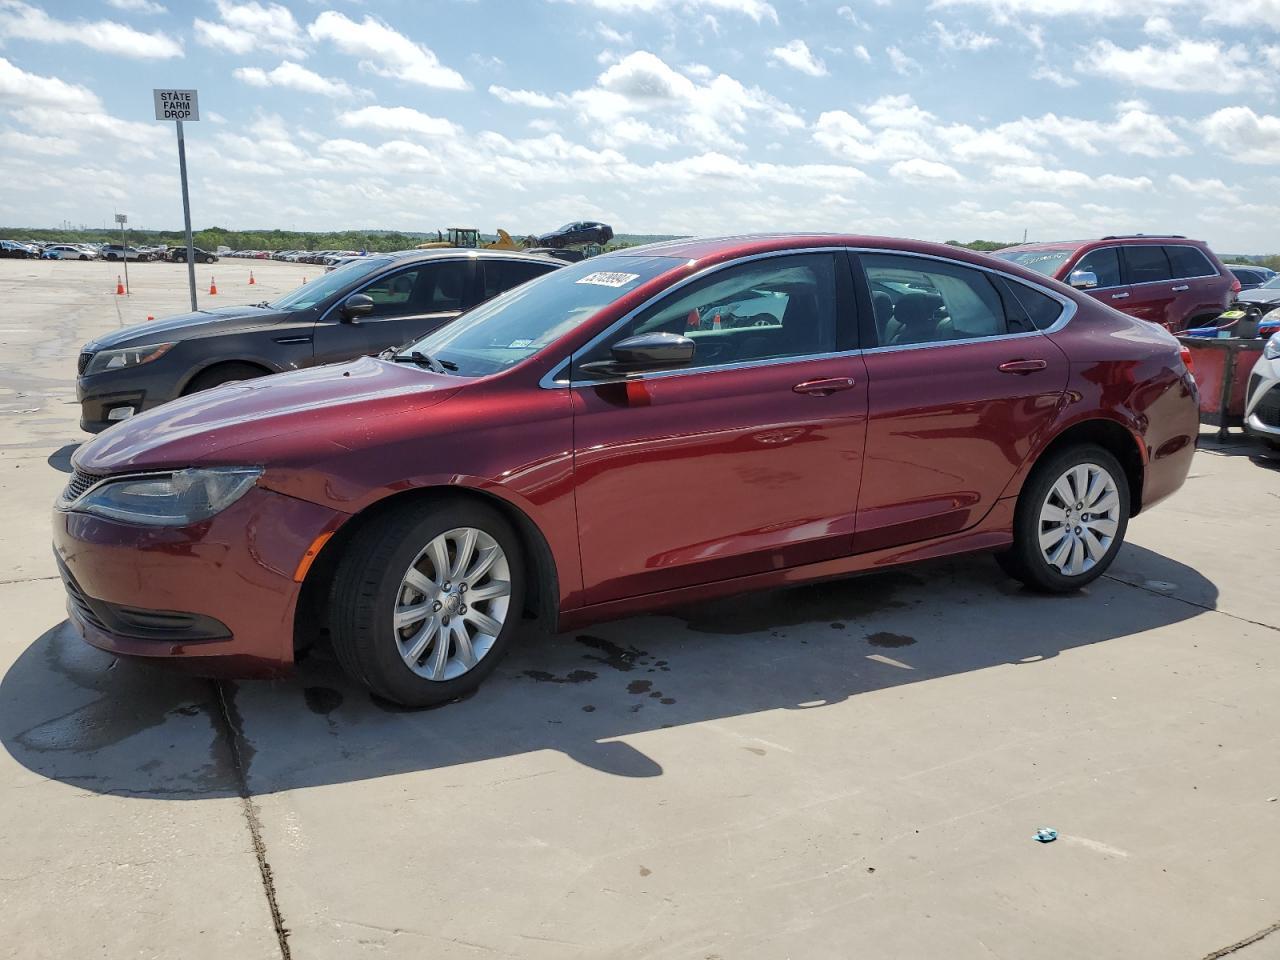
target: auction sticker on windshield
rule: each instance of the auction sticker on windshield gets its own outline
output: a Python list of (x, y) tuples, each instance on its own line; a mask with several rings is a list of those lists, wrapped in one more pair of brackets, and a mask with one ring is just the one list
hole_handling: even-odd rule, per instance
[(595, 272), (577, 280), (576, 284), (587, 284), (618, 288), (625, 286), (639, 278), (638, 274), (619, 272)]

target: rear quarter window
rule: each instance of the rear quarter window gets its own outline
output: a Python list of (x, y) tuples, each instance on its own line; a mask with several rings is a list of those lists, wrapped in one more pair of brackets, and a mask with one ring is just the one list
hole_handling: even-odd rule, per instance
[(1193, 278), (1213, 276), (1217, 274), (1216, 270), (1202, 251), (1194, 246), (1184, 245), (1172, 245), (1165, 248), (1171, 267), (1172, 278)]
[(1011, 332), (1028, 331), (1032, 329), (1045, 330), (1053, 326), (1062, 315), (1064, 307), (1061, 302), (1048, 295), (1025, 284), (1005, 278), (999, 278), (1006, 294), (1004, 298), (1006, 312)]

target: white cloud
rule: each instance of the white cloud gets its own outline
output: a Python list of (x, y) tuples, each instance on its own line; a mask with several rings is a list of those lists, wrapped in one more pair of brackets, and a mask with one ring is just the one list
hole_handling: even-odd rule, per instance
[(216, 22), (196, 18), (193, 24), (196, 40), (202, 45), (241, 55), (260, 49), (298, 58), (306, 56), (302, 47), (303, 35), (290, 9), (275, 3), (261, 4), (255, 0), (239, 3), (229, 0), (216, 0), (220, 21)]
[(565, 0), (570, 3), (576, 3), (620, 14), (655, 14), (682, 13), (682, 8), (693, 10), (701, 9), (742, 14), (757, 22), (766, 20), (776, 23), (779, 19), (773, 6), (764, 0)]
[(895, 46), (891, 46), (886, 50), (892, 69), (898, 74), (906, 76), (920, 71), (920, 64)]
[(270, 71), (255, 67), (244, 67), (236, 69), (232, 74), (238, 79), (253, 86), (264, 87), (281, 87), (331, 97), (351, 97), (357, 92), (344, 81), (334, 78), (326, 78), (294, 62), (285, 61)]
[(1048, 65), (1041, 65), (1032, 72), (1032, 78), (1045, 80), (1062, 88), (1070, 88), (1079, 85), (1077, 80)]
[(630, 33), (623, 33), (602, 22), (597, 22), (595, 26), (595, 31), (598, 37), (609, 43), (617, 45), (631, 45), (633, 41)]
[(434, 117), (408, 107), (367, 106), (363, 108), (342, 113), (337, 118), (341, 125), (350, 128), (362, 128), (400, 134), (412, 132), (432, 137), (454, 137), (462, 135), (462, 130), (453, 122), (443, 118)]
[(12, 130), (2, 130), (0, 134), (0, 147), (7, 153), (25, 154), (41, 156), (66, 156), (78, 153), (80, 148), (74, 141), (66, 138), (40, 136)]
[(183, 56), (183, 49), (178, 41), (162, 32), (143, 32), (118, 22), (107, 20), (88, 21), (84, 20), (66, 21), (53, 18), (43, 11), (18, 0), (0, 0), (0, 39), (19, 39), (50, 43), (78, 43), (100, 52), (141, 59), (166, 59)]
[(813, 140), (834, 156), (853, 163), (865, 163), (917, 159), (938, 159), (938, 150), (918, 130), (902, 127), (888, 127), (874, 131), (860, 120), (845, 111), (827, 111), (820, 115), (813, 129)]
[(1061, 192), (1078, 189), (1091, 188), (1134, 190), (1145, 190), (1151, 188), (1152, 182), (1147, 176), (1127, 177), (1105, 174), (1095, 177), (1080, 171), (1065, 169), (1047, 169), (1041, 166), (1025, 165), (996, 165), (990, 170), (992, 181), (1001, 184), (1053, 192)]
[(508, 88), (492, 84), (488, 89), (490, 94), (507, 104), (537, 109), (553, 109), (562, 105), (561, 101), (547, 95), (534, 91)]
[(1133, 85), (1172, 91), (1230, 93), (1272, 86), (1270, 77), (1255, 66), (1249, 53), (1242, 45), (1227, 47), (1217, 40), (1179, 40), (1171, 46), (1160, 48), (1147, 44), (1131, 49), (1121, 48), (1108, 39), (1097, 40), (1086, 52), (1080, 69)]
[(158, 14), (168, 12), (164, 6), (151, 0), (107, 0), (109, 5), (120, 10), (145, 14)]
[(946, 164), (921, 158), (913, 158), (896, 162), (889, 169), (889, 174), (897, 179), (912, 183), (958, 183), (964, 179), (956, 169)]
[(827, 75), (828, 71), (823, 61), (814, 55), (806, 43), (800, 39), (795, 39), (780, 47), (773, 48), (770, 52), (770, 57), (774, 60), (810, 76), (819, 77)]
[(994, 36), (964, 28), (956, 29), (950, 28), (935, 19), (932, 23), (932, 28), (939, 41), (940, 46), (947, 50), (978, 51), (997, 45), (998, 41)]
[(1250, 164), (1274, 164), (1280, 162), (1280, 117), (1266, 114), (1260, 115), (1248, 106), (1235, 106), (1221, 109), (1201, 120), (1197, 126), (1207, 142), (1235, 161)]
[(1204, 19), (1207, 23), (1213, 23), (1236, 27), (1255, 27), (1266, 25), (1273, 29), (1280, 29), (1280, 0), (1232, 0), (1232, 2), (1213, 2), (1206, 2), (1207, 10)]
[(1073, 0), (1069, 4), (1058, 0), (934, 0), (934, 6), (939, 8), (968, 6), (985, 9), (997, 22), (1006, 23), (1030, 16), (1051, 17), (1070, 17), (1084, 20), (1127, 17), (1145, 17), (1156, 11), (1172, 10), (1184, 6), (1187, 0)]
[(371, 16), (357, 22), (336, 11), (325, 11), (308, 27), (308, 34), (314, 41), (327, 40), (348, 55), (362, 57), (360, 68), (375, 74), (429, 87), (463, 91), (469, 86), (460, 73), (442, 64), (434, 52)]
[(0, 103), (6, 102), (14, 106), (47, 106), (58, 107), (70, 113), (94, 112), (101, 109), (101, 103), (97, 95), (83, 86), (68, 83), (56, 77), (39, 75), (25, 71), (0, 56)]
[(865, 45), (858, 44), (853, 49), (853, 53), (855, 57), (864, 63), (868, 63), (871, 61), (871, 57)]
[(1180, 190), (1211, 202), (1222, 202), (1237, 203), (1241, 199), (1237, 188), (1226, 185), (1221, 179), (1215, 178), (1191, 179), (1178, 174), (1171, 174), (1168, 178), (1170, 184)]

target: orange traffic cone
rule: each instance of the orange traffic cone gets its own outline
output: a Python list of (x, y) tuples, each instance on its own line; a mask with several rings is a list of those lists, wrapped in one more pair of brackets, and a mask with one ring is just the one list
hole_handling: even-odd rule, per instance
[(119, 274), (117, 277), (117, 282), (116, 295), (125, 295), (125, 290), (121, 279)]
[(146, 319), (147, 321), (151, 321), (155, 319), (154, 315), (147, 314)]
[(216, 279), (211, 277), (211, 282), (209, 292), (209, 296), (216, 296), (217, 294)]
[(250, 271), (249, 282), (248, 280), (249, 285), (255, 285), (256, 283), (252, 270)]

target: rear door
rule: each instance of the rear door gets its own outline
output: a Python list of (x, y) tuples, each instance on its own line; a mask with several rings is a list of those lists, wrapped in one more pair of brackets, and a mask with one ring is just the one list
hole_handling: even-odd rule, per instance
[(1177, 298), (1168, 315), (1172, 330), (1176, 332), (1193, 325), (1192, 321), (1215, 316), (1225, 309), (1231, 276), (1223, 277), (1202, 250), (1192, 244), (1170, 244), (1165, 246), (1165, 252), (1170, 262), (1172, 281), (1170, 288)]
[[(849, 263), (843, 251), (771, 255), (721, 267), (678, 288), (613, 329), (575, 357), (573, 380), (575, 470), (581, 566), (588, 604), (749, 575), (848, 555), (851, 551), (866, 428), (866, 377), (862, 359), (856, 350)], [(662, 331), (687, 335), (697, 343), (693, 363), (679, 369), (598, 380), (583, 371), (582, 364), (609, 356), (611, 345), (634, 334)]]
[[(1133, 244), (1120, 247), (1122, 269), (1126, 284), (1123, 298), (1114, 297), (1111, 304), (1134, 316), (1170, 329), (1181, 320), (1176, 309), (1176, 301), (1181, 291), (1172, 289), (1179, 285), (1173, 281), (1171, 264), (1163, 246), (1154, 244)], [(1122, 298), (1124, 303), (1113, 302)]]
[(864, 352), (869, 386), (868, 430), (855, 545), (860, 552), (927, 540), (970, 528), (989, 512), (1058, 410), (1069, 374), (1066, 355), (1042, 332), (1065, 320), (1070, 301), (982, 269), (928, 257), (891, 253), (862, 253), (858, 258), (869, 291), (881, 284), (904, 285), (912, 291), (898, 299), (880, 334), (875, 324), (863, 324), (863, 342), (875, 344)]

